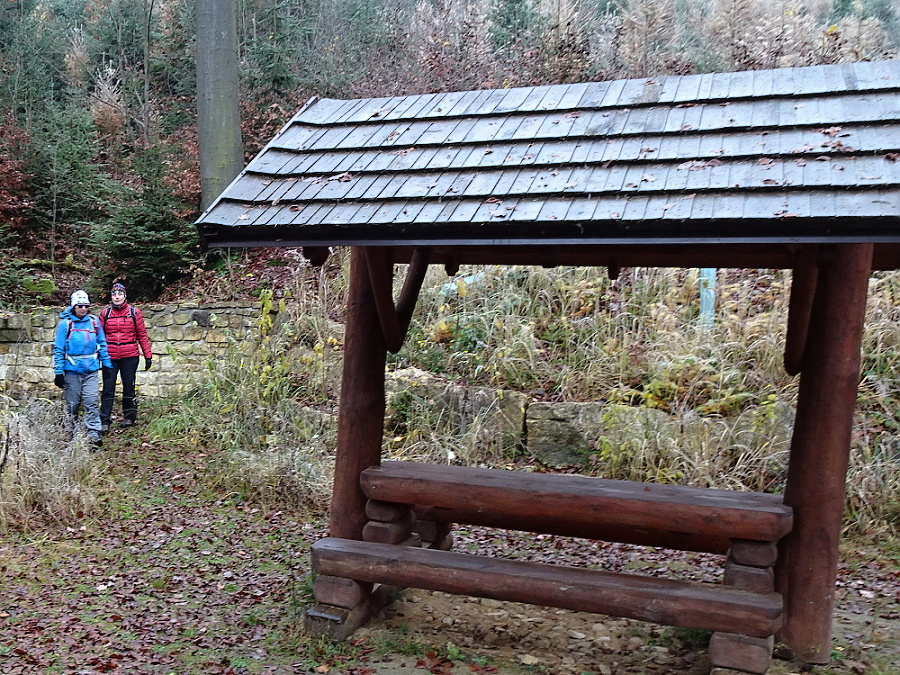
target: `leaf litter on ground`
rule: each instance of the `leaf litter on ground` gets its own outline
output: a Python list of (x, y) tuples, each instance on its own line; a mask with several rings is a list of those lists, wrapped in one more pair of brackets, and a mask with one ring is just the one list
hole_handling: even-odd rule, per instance
[[(523, 666), (545, 673), (616, 672), (700, 673), (709, 668), (704, 649), (669, 628), (601, 616), (410, 589), (345, 644), (313, 640), (302, 635), (303, 611), (312, 604), (308, 547), (327, 532), (324, 524), (282, 509), (242, 502), (240, 495), (213, 492), (201, 479), (217, 460), (214, 452), (149, 443), (138, 428), (113, 434), (98, 456), (117, 486), (101, 511), (74, 524), (51, 524), (25, 532), (7, 532), (0, 543), (0, 563), (5, 579), (0, 591), (0, 673), (7, 675), (42, 673), (146, 673), (150, 674), (327, 673), (346, 675), (441, 673), (521, 673)], [(715, 583), (722, 577), (720, 557), (475, 527), (457, 527), (454, 549), (487, 555), (660, 576), (674, 575)], [(825, 673), (859, 673), (859, 667), (895, 655), (900, 639), (900, 575), (896, 557), (848, 551), (839, 576), (835, 628), (838, 659)], [(392, 654), (390, 647), (404, 640), (419, 652), (415, 657)], [(797, 672), (788, 662), (775, 661), (770, 674)]]

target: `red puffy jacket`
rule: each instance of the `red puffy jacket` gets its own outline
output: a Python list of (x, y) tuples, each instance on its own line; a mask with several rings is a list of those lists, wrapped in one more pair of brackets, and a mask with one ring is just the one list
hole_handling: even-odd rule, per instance
[(145, 323), (140, 310), (126, 302), (121, 307), (117, 308), (111, 305), (100, 312), (99, 316), (106, 335), (109, 354), (110, 358), (114, 360), (139, 356), (141, 351), (145, 358), (152, 358), (152, 350)]

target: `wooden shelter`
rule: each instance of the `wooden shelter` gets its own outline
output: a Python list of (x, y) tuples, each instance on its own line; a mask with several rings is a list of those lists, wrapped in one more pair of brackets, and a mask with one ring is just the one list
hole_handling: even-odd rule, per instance
[[(714, 631), (709, 652), (714, 665), (761, 673), (768, 668), (774, 635), (804, 660), (821, 664), (829, 660), (832, 606), (867, 289), (871, 270), (900, 268), (900, 61), (879, 62), (355, 100), (313, 99), (294, 117), (197, 222), (211, 246), (302, 246), (311, 260), (322, 261), (331, 245), (353, 246), (330, 537), (313, 545), (317, 607), (308, 613), (309, 626), (346, 636), (376, 611), (392, 587), (417, 587), (603, 613)], [(784, 364), (790, 374), (802, 373), (785, 492), (775, 495), (461, 467), (381, 461), (386, 353), (401, 347), (427, 266), (441, 263), (452, 273), (465, 263), (605, 266), (613, 276), (623, 266), (786, 268), (794, 270)], [(726, 554), (724, 583), (717, 586), (474, 556), (451, 551), (450, 523), (464, 523)], [(410, 263), (399, 299), (391, 297), (394, 265)]]

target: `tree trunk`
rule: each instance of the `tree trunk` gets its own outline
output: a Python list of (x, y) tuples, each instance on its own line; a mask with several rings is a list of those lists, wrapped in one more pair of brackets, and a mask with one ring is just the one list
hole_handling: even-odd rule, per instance
[(206, 209), (240, 172), (243, 166), (243, 155), (240, 125), (235, 0), (196, 0), (197, 50), (197, 90), (201, 191), (201, 208)]

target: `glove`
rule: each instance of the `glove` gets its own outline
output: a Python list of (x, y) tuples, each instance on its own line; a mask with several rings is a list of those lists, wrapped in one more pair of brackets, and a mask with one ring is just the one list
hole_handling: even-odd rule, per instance
[(65, 386), (65, 379), (63, 374), (56, 374), (54, 379), (54, 383), (58, 388), (63, 389)]
[(148, 371), (151, 369), (152, 365), (152, 358), (146, 358), (145, 356), (145, 364), (144, 371)]

